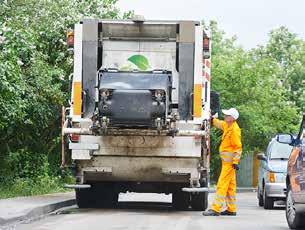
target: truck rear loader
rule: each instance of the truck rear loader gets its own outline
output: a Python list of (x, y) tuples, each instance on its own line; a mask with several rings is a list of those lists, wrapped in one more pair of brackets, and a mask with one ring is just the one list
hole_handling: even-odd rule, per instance
[(68, 44), (74, 53), (74, 69), (71, 84), (71, 100), (63, 124), (62, 131), (67, 140), (65, 148), (71, 155), (71, 164), (76, 180), (76, 184), (66, 186), (75, 189), (77, 203), (80, 208), (96, 206), (109, 207), (117, 204), (119, 192), (139, 192), (172, 194), (173, 206), (178, 209), (186, 209), (191, 206), (194, 210), (206, 210), (208, 203), (209, 170), (210, 94), (211, 65), (209, 36), (199, 21), (162, 21), (146, 20), (139, 17), (132, 20), (108, 20), (86, 19), (75, 25), (68, 38)]

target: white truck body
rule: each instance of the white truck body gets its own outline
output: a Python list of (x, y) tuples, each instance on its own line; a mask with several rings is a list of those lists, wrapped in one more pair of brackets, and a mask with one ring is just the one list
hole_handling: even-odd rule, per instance
[[(74, 70), (72, 83), (71, 104), (67, 118), (63, 128), (63, 133), (68, 135), (69, 139), (67, 147), (71, 153), (71, 158), (74, 164), (77, 184), (75, 186), (79, 207), (89, 203), (88, 196), (96, 197), (96, 193), (106, 196), (104, 191), (111, 191), (116, 194), (127, 191), (173, 193), (173, 202), (176, 207), (185, 208), (189, 202), (194, 209), (205, 209), (207, 205), (207, 193), (209, 181), (209, 136), (210, 96), (210, 47), (204, 47), (204, 40), (209, 38), (200, 22), (188, 21), (151, 21), (113, 20), (86, 20), (74, 26)], [(111, 123), (111, 116), (100, 115), (99, 111), (112, 106), (115, 102), (108, 102), (101, 105), (104, 91), (102, 82), (103, 74), (111, 76), (132, 74), (137, 76), (142, 74), (162, 74), (171, 78), (170, 94), (164, 102), (153, 102), (153, 105), (166, 104), (165, 117), (154, 118), (152, 127), (124, 126), (117, 127)], [(145, 113), (144, 108), (125, 97), (126, 108), (121, 105), (120, 111), (128, 111), (137, 114)], [(120, 88), (125, 94), (132, 86), (120, 81), (110, 83)], [(203, 204), (195, 205), (195, 201)], [(137, 92), (143, 91), (141, 87)], [(154, 122), (159, 125), (154, 126)]]

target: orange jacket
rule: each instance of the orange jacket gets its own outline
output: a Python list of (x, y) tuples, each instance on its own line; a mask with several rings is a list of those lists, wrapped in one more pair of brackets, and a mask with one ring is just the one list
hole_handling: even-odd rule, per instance
[(238, 125), (236, 121), (230, 126), (228, 126), (226, 122), (215, 118), (213, 120), (213, 126), (214, 126), (222, 130), (223, 130), (222, 140), (220, 145), (219, 150), (221, 154), (222, 160), (235, 164), (239, 163), (242, 151), (241, 134), (241, 130)]

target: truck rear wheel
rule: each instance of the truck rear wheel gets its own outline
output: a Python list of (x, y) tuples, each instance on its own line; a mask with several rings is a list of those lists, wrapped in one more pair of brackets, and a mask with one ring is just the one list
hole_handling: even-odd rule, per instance
[(189, 208), (190, 202), (190, 194), (186, 192), (178, 191), (174, 191), (172, 195), (172, 203), (174, 208), (178, 210), (187, 210)]
[(208, 194), (207, 192), (203, 192), (201, 193), (195, 193), (191, 194), (191, 206), (193, 210), (198, 211), (205, 211), (207, 209), (208, 203)]
[(105, 183), (101, 184), (98, 184), (94, 186), (94, 197), (96, 201), (95, 206), (99, 208), (104, 208), (104, 207), (108, 208), (116, 206), (118, 202), (118, 193), (115, 189), (115, 186), (112, 184)]
[(99, 208), (103, 208), (107, 207), (107, 208), (116, 206), (118, 202), (118, 193), (113, 185), (114, 184), (108, 184), (104, 183), (106, 184), (91, 184), (91, 188), (85, 189), (77, 189), (75, 190), (76, 194), (76, 202), (79, 208), (90, 208), (94, 207)]

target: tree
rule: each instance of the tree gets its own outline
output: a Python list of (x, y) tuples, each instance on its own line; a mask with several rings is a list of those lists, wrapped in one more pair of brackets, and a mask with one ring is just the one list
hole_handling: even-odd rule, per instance
[(132, 12), (122, 14), (116, 6), (117, 0), (91, 0), (87, 1), (69, 0), (7, 0), (0, 2), (0, 111), (0, 169), (0, 176), (7, 177), (7, 172), (13, 172), (15, 176), (25, 176), (20, 172), (8, 169), (24, 162), (24, 157), (18, 157), (21, 153), (25, 155), (33, 155), (40, 159), (40, 155), (44, 155), (50, 160), (55, 159), (58, 165), (60, 146), (60, 107), (68, 101), (68, 78), (72, 71), (72, 59), (67, 51), (65, 34), (69, 27), (84, 17), (99, 18), (119, 18), (131, 16)]
[[(238, 121), (242, 129), (243, 150), (244, 154), (251, 153), (254, 151), (262, 151), (265, 149), (269, 139), (277, 133), (295, 132), (299, 120), (297, 110), (298, 109), (292, 101), (292, 97), (289, 98), (287, 85), (289, 81), (281, 81), (282, 77), (285, 73), (285, 69), (279, 64), (279, 60), (270, 55), (266, 51), (270, 45), (269, 43), (266, 47), (260, 47), (247, 51), (239, 47), (235, 43), (236, 38), (225, 38), (225, 33), (219, 30), (215, 22), (211, 22), (210, 27), (212, 31), (212, 86), (213, 90), (220, 92), (222, 108), (236, 107), (240, 113), (240, 117)], [(216, 160), (220, 138), (220, 132), (213, 131), (212, 138), (212, 154), (214, 154), (212, 161), (212, 165), (216, 172), (219, 165)], [(302, 69), (295, 68), (300, 72)], [(292, 64), (287, 64), (290, 68)]]
[(288, 99), (298, 107), (298, 111), (300, 112), (304, 111), (305, 105), (305, 41), (297, 37), (297, 35), (291, 32), (285, 27), (281, 27), (271, 31), (269, 41), (265, 49), (265, 54), (273, 58), (278, 63), (282, 70), (282, 75), (279, 77), (283, 83), (284, 87), (287, 89), (287, 93)]

